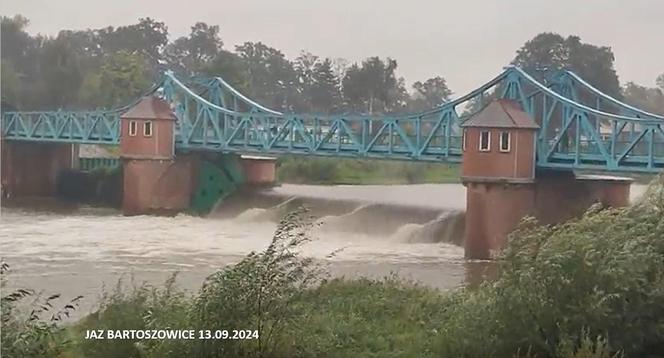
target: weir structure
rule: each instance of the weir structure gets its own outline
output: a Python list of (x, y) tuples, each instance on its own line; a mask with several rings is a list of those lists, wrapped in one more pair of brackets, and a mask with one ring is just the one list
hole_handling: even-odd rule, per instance
[(316, 156), (462, 163), (462, 181), (467, 188), (466, 255), (472, 258), (491, 258), (502, 246), (508, 234), (524, 215), (533, 215), (546, 223), (558, 222), (579, 214), (596, 202), (613, 206), (627, 205), (630, 179), (625, 178), (574, 175), (575, 170), (614, 173), (659, 173), (664, 167), (664, 117), (625, 104), (601, 92), (570, 71), (558, 71), (540, 82), (518, 67), (507, 67), (500, 75), (466, 95), (423, 112), (403, 115), (313, 115), (285, 114), (265, 107), (243, 95), (219, 77), (181, 80), (167, 70), (145, 96), (125, 107), (107, 111), (82, 111), (2, 112), (2, 187), (7, 195), (52, 195), (58, 171), (78, 165), (77, 146), (83, 144), (119, 146), (124, 178), (123, 210), (127, 215), (179, 211), (192, 207), (203, 212), (244, 184), (265, 185), (275, 181), (275, 157), (281, 155), (312, 155)]

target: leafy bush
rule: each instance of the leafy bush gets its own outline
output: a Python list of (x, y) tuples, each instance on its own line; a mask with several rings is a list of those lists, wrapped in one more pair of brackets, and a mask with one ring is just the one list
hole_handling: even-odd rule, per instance
[[(78, 306), (78, 301), (83, 297), (79, 296), (68, 303), (61, 309), (55, 312), (53, 304), (61, 295), (56, 294), (43, 298), (30, 289), (18, 289), (1, 297), (1, 356), (6, 358), (43, 357), (58, 357), (67, 347), (69, 343), (64, 331), (60, 324), (64, 317), (69, 316), (70, 312)], [(9, 271), (9, 266), (3, 262), (0, 266), (0, 284), (3, 290), (6, 286), (6, 276)], [(52, 312), (50, 318), (45, 318), (50, 312)], [(24, 302), (32, 298), (32, 302)]]
[(446, 297), (437, 290), (420, 286), (391, 277), (380, 280), (360, 279), (355, 280), (335, 279), (324, 282), (318, 287), (308, 291), (296, 302), (300, 315), (286, 333), (291, 345), (290, 356), (309, 357), (436, 357), (435, 344), (448, 302)]
[[(187, 313), (190, 306), (190, 299), (183, 292), (176, 289), (175, 284), (177, 274), (173, 274), (166, 282), (163, 288), (155, 287), (145, 284), (138, 286), (133, 283), (130, 290), (126, 289), (121, 279), (111, 293), (105, 292), (100, 301), (99, 309), (86, 317), (75, 326), (75, 336), (80, 338), (76, 347), (77, 353), (83, 356), (98, 357), (143, 357), (156, 349), (157, 341), (148, 341), (142, 342), (136, 339), (120, 340), (84, 340), (86, 330), (118, 330), (169, 329), (184, 329), (188, 326), (187, 319)], [(171, 349), (174, 341), (164, 340), (158, 348), (164, 350)]]
[(293, 304), (294, 300), (305, 292), (318, 277), (319, 271), (311, 259), (299, 257), (293, 250), (307, 240), (306, 234), (312, 222), (304, 216), (306, 211), (300, 209), (286, 215), (279, 224), (272, 241), (265, 251), (258, 253), (251, 253), (234, 266), (218, 272), (208, 278), (194, 303), (191, 317), (195, 323), (195, 329), (219, 330), (224, 329), (245, 329), (258, 330), (260, 336), (255, 340), (195, 340), (188, 356), (213, 356), (213, 353), (236, 357), (274, 356), (283, 337), (282, 333), (293, 323), (293, 318), (298, 315)]

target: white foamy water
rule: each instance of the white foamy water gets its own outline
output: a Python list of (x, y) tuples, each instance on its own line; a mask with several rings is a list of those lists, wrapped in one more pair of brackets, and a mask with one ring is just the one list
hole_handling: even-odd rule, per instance
[(378, 203), (403, 205), (419, 207), (427, 207), (453, 209), (465, 209), (465, 188), (459, 184), (426, 184), (404, 185), (368, 185), (364, 186), (354, 185), (343, 185), (327, 186), (285, 184), (272, 190), (281, 195), (312, 197), (337, 200), (354, 200)]

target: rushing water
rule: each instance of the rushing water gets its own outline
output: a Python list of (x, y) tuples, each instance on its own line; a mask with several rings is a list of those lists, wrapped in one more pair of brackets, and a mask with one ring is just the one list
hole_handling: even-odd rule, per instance
[(284, 213), (298, 205), (306, 205), (319, 223), (311, 233), (313, 240), (301, 248), (302, 254), (316, 258), (325, 264), (332, 276), (358, 276), (381, 277), (394, 274), (442, 289), (448, 289), (479, 278), (486, 273), (487, 264), (463, 260), (463, 249), (459, 246), (463, 233), (463, 209), (465, 205), (465, 188), (456, 184), (435, 185), (361, 186), (322, 186), (288, 185), (236, 197), (217, 208), (206, 218), (183, 215), (172, 217), (141, 216), (125, 217), (115, 210), (86, 207), (51, 206), (40, 203), (3, 208), (0, 229), (0, 251), (3, 258), (13, 268), (8, 287), (27, 287), (42, 290), (45, 294), (60, 293), (65, 297), (84, 296), (82, 312), (91, 310), (103, 288), (111, 289), (122, 276), (126, 281), (160, 283), (175, 271), (179, 271), (179, 284), (186, 289), (196, 290), (205, 277), (221, 267), (236, 262), (249, 252), (263, 250), (269, 242), (278, 220)]

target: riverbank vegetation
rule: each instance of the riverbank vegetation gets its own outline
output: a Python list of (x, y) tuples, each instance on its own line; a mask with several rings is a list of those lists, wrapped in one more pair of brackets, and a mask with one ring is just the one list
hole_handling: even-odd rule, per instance
[[(251, 254), (235, 265), (224, 268), (209, 277), (200, 291), (190, 294), (177, 289), (175, 277), (161, 287), (140, 286), (127, 290), (120, 286), (104, 296), (97, 311), (70, 326), (19, 315), (16, 303), (21, 297), (2, 295), (2, 357), (29, 357), (35, 350), (48, 357), (338, 357), (657, 357), (664, 351), (664, 183), (661, 177), (649, 190), (642, 201), (628, 208), (590, 211), (580, 219), (556, 226), (544, 227), (527, 218), (511, 236), (509, 244), (497, 262), (499, 274), (495, 280), (470, 288), (462, 288), (445, 293), (394, 278), (379, 280), (326, 279), (322, 266), (297, 254), (297, 248), (306, 238), (310, 224), (301, 211), (288, 214), (280, 224), (270, 246), (262, 252)], [(260, 338), (249, 340), (84, 340), (86, 330), (100, 329), (258, 329)]]
[(284, 157), (279, 159), (277, 172), (278, 180), (282, 182), (302, 184), (351, 184), (355, 185), (374, 184), (406, 184), (429, 183), (454, 183), (459, 182), (460, 174), (460, 166), (453, 164), (447, 164), (419, 163), (403, 161), (383, 161), (350, 159), (324, 158)]

